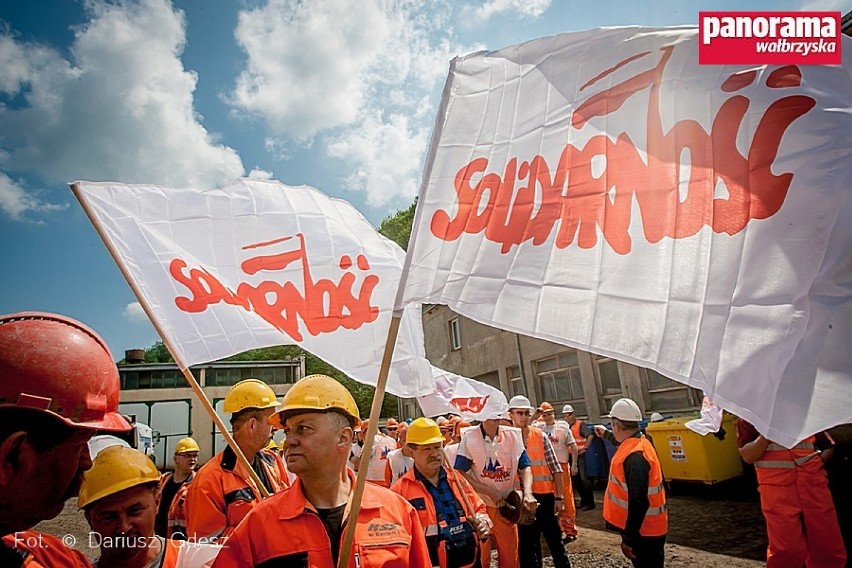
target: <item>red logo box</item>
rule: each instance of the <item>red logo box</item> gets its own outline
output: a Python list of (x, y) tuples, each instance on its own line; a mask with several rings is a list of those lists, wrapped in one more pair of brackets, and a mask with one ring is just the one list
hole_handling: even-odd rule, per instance
[(841, 12), (699, 12), (699, 65), (728, 64), (739, 65), (760, 64), (783, 65), (839, 65), (841, 61)]

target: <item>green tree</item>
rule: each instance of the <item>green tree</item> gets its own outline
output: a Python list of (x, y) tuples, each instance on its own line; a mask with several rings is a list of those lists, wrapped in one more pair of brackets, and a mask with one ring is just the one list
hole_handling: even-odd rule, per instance
[(157, 341), (150, 347), (145, 350), (144, 361), (147, 363), (173, 363), (174, 360), (171, 354), (165, 346), (162, 341)]
[(381, 223), (378, 229), (379, 233), (399, 244), (406, 251), (409, 242), (417, 203), (416, 197), (414, 202), (406, 209), (397, 212), (386, 217)]

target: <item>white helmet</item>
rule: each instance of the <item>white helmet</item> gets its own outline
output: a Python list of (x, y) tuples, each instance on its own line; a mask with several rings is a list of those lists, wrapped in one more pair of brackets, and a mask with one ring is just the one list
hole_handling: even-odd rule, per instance
[(664, 419), (662, 415), (658, 412), (653, 412), (650, 417), (649, 421), (652, 422), (656, 422), (663, 421)]
[(515, 409), (534, 410), (533, 406), (531, 405), (530, 400), (526, 397), (521, 395), (517, 395), (512, 397), (508, 405), (509, 410)]
[(636, 402), (628, 398), (621, 398), (614, 403), (609, 414), (604, 417), (615, 418), (628, 422), (638, 422), (642, 420), (642, 413)]
[(568, 404), (563, 405), (562, 413), (565, 414), (574, 413), (575, 411), (572, 405)]

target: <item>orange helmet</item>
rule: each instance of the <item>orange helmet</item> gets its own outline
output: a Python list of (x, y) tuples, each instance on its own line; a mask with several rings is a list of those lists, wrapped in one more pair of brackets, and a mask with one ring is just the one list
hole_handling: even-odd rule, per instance
[(58, 418), (70, 426), (113, 431), (130, 430), (130, 425), (118, 412), (120, 382), (117, 367), (108, 348), (102, 338), (85, 325), (70, 318), (54, 314), (37, 312), (24, 312), (0, 316), (0, 408), (25, 408), (41, 411)]
[(399, 426), (399, 422), (394, 418), (388, 418), (385, 426), (387, 429), (394, 428), (398, 428)]
[(551, 403), (547, 402), (543, 402), (539, 405), (538, 410), (542, 412), (553, 412), (554, 408)]
[(463, 428), (470, 427), (471, 423), (464, 420), (460, 420), (454, 423), (453, 437), (461, 437), (461, 431)]

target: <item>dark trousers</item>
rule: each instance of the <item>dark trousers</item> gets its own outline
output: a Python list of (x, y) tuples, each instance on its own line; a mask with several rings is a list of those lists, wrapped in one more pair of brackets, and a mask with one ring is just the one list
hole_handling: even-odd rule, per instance
[(591, 481), (588, 477), (586, 467), (585, 454), (579, 454), (577, 465), (578, 473), (572, 476), (572, 486), (577, 489), (580, 497), (580, 507), (595, 506), (595, 500)]
[(631, 561), (635, 568), (663, 568), (665, 557), (664, 547), (667, 536), (661, 536), (659, 537), (639, 537), (636, 541), (633, 547), (633, 551), (636, 558)]
[(571, 565), (562, 542), (562, 533), (555, 511), (555, 498), (553, 493), (543, 494), (535, 493), (534, 495), (539, 504), (535, 516), (535, 521), (527, 525), (518, 525), (519, 546), (518, 551), (520, 568), (542, 568), (543, 558), (541, 547), (541, 538), (543, 535), (553, 558), (553, 564), (555, 568), (570, 568)]

